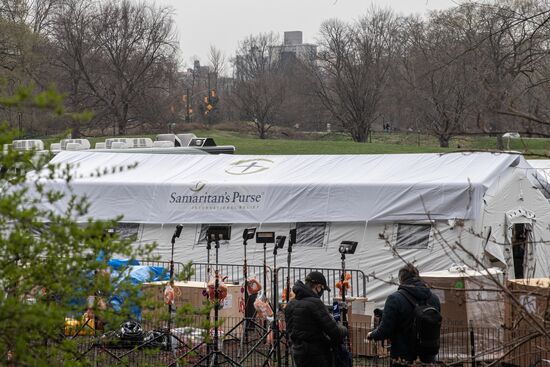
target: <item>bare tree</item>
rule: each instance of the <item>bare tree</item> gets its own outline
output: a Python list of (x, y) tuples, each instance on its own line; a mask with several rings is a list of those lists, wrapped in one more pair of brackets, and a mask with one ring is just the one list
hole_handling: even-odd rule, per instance
[(477, 99), (477, 87), (473, 71), (471, 67), (473, 61), (466, 57), (455, 58), (456, 54), (465, 48), (461, 39), (460, 29), (454, 27), (451, 13), (434, 13), (427, 22), (411, 19), (403, 30), (405, 43), (410, 47), (401, 55), (402, 75), (411, 88), (411, 97), (417, 105), (417, 109), (423, 122), (422, 129), (438, 138), (440, 147), (449, 147), (449, 142), (452, 137), (464, 132), (466, 120), (470, 115)]
[(211, 44), (209, 51), (208, 59), (211, 65), (211, 71), (215, 77), (216, 87), (217, 88), (218, 77), (223, 75), (225, 71), (226, 67), (226, 56), (224, 52), (212, 45)]
[[(144, 105), (156, 103), (168, 93), (169, 82), (168, 73), (175, 58), (176, 44), (170, 8), (161, 8), (145, 3), (138, 4), (128, 1), (92, 4), (88, 7), (77, 1), (60, 13), (57, 22), (60, 26), (56, 39), (60, 55), (67, 57), (57, 64), (61, 71), (69, 75), (73, 92), (80, 95), (79, 100), (86, 101), (85, 105), (97, 112), (95, 123), (112, 123), (114, 135), (124, 135), (129, 127), (147, 123), (139, 112)], [(69, 49), (68, 55), (63, 54)]]
[(320, 48), (317, 61), (311, 64), (311, 73), (317, 85), (317, 94), (321, 102), (330, 112), (332, 116), (352, 137), (356, 142), (366, 142), (373, 123), (376, 119), (394, 51), (397, 26), (397, 17), (389, 10), (379, 10), (373, 9), (356, 23), (352, 24), (347, 24), (337, 20), (330, 20), (323, 23), (321, 27)]
[(463, 55), (471, 60), (482, 93), (479, 98), (477, 123), (483, 132), (497, 134), (498, 148), (502, 148), (501, 134), (511, 126), (516, 130), (522, 130), (517, 124), (517, 120), (506, 119), (506, 111), (516, 98), (518, 87), (523, 84), (522, 80), (531, 74), (539, 59), (546, 53), (543, 48), (544, 31), (548, 16), (540, 7), (543, 3), (537, 0), (524, 2), (510, 1), (501, 1), (489, 4), (466, 3), (453, 10), (456, 25), (462, 28), (464, 42), (468, 44)]
[(234, 60), (235, 76), (235, 83), (232, 93), (232, 101), (239, 111), (242, 118), (253, 121), (259, 137), (264, 140), (280, 112), (285, 94), (285, 88), (284, 77), (279, 68), (280, 59), (274, 55), (274, 47), (279, 45), (278, 37), (273, 33), (268, 33), (249, 37), (240, 43)]
[(0, 18), (4, 18), (13, 23), (21, 24), (25, 24), (33, 33), (38, 34), (47, 33), (52, 20), (55, 10), (62, 5), (63, 0), (0, 0)]

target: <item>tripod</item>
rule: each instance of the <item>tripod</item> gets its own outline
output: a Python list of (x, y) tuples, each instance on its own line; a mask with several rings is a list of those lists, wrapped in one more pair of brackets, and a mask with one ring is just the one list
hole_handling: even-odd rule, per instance
[[(344, 306), (341, 311), (342, 320), (342, 324), (347, 328), (349, 333), (349, 326), (347, 318), (346, 294), (345, 277), (345, 268), (346, 270), (345, 263), (346, 252), (341, 252), (341, 264), (342, 272), (340, 277), (341, 287), (342, 298), (342, 302)], [(347, 338), (346, 342), (347, 343), (349, 348), (349, 338), (348, 340)]]
[[(291, 261), (292, 249), (295, 242), (296, 232), (294, 228), (290, 233), (287, 251), (287, 267), (286, 288), (286, 292), (285, 297), (287, 306), (290, 299), (290, 273)], [(289, 367), (290, 337), (287, 329), (284, 334), (286, 339), (285, 358), (285, 367)]]
[[(240, 343), (237, 356), (239, 359), (244, 348), (244, 343), (248, 344), (248, 334), (252, 327), (261, 329), (263, 334), (267, 331), (253, 319), (254, 315), (251, 317), (247, 314), (251, 299), (248, 289), (249, 284), (248, 279), (247, 252), (247, 240), (254, 238), (255, 229), (245, 229), (243, 233), (244, 261), (243, 267), (244, 283), (244, 301), (245, 305), (244, 310), (244, 317), (225, 334), (227, 335), (231, 335), (231, 333), (239, 328), (244, 322), (244, 328), (243, 333), (240, 339)], [(248, 352), (239, 362), (242, 363), (257, 347), (267, 334), (262, 337), (258, 343), (251, 348)]]
[(268, 362), (273, 355), (277, 362), (277, 366), (281, 367), (281, 353), (280, 344), (281, 340), (279, 327), (278, 324), (278, 290), (277, 259), (278, 249), (283, 248), (286, 236), (277, 236), (274, 247), (273, 252), (273, 260), (274, 264), (273, 269), (273, 287), (272, 291), (273, 313), (272, 327), (271, 328), (273, 332), (273, 343), (271, 348), (268, 354), (268, 357), (264, 363), (263, 367), (264, 366), (268, 365)]
[[(346, 282), (345, 284), (346, 276), (346, 268), (345, 264), (346, 254), (354, 254), (358, 243), (353, 241), (343, 241), (339, 247), (339, 251), (341, 255), (341, 263), (342, 271), (340, 279), (342, 295), (342, 303), (343, 305), (341, 313), (342, 319), (342, 323), (348, 331), (349, 336), (349, 325), (347, 315), (346, 292)], [(345, 341), (345, 345), (348, 352), (351, 351), (351, 347), (350, 338), (346, 337)]]
[[(172, 319), (173, 314), (174, 292), (173, 288), (174, 284), (174, 251), (176, 238), (180, 238), (183, 227), (181, 224), (178, 224), (172, 237), (171, 242), (171, 254), (170, 263), (169, 286), (170, 288), (166, 288), (171, 290), (172, 293), (171, 298), (167, 298), (169, 316), (168, 321), (168, 331), (171, 335)], [(168, 346), (171, 350), (171, 336), (168, 339)]]
[[(236, 366), (241, 366), (241, 365), (219, 350), (219, 315), (220, 301), (219, 296), (220, 276), (218, 267), (219, 265), (219, 244), (220, 236), (216, 235), (208, 235), (207, 243), (208, 257), (208, 267), (210, 267), (210, 255), (211, 243), (215, 242), (215, 265), (214, 274), (215, 278), (214, 289), (214, 333), (211, 351), (204, 357), (199, 360), (194, 366), (199, 366), (204, 360), (209, 361), (209, 366), (213, 367), (218, 366), (225, 361), (231, 365)], [(219, 362), (220, 359), (223, 362)]]

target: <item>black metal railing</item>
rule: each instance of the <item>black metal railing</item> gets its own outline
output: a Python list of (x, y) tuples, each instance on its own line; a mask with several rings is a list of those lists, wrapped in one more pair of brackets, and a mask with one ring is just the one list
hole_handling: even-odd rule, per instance
[[(142, 323), (144, 337), (129, 342), (122, 339), (115, 331), (97, 330), (94, 336), (72, 336), (78, 344), (79, 355), (77, 359), (87, 361), (90, 365), (99, 366), (125, 365), (130, 366), (144, 365), (167, 366), (185, 365), (190, 366), (210, 366), (212, 361), (211, 330), (204, 329), (205, 316), (187, 316), (184, 322), (173, 321), (171, 330), (167, 331), (167, 321), (148, 321)], [(528, 330), (509, 330), (502, 328), (484, 328), (465, 325), (457, 326), (443, 325), (441, 332), (441, 347), (436, 359), (439, 364), (448, 365), (475, 365), (546, 366), (550, 358), (550, 339)], [(251, 366), (274, 365), (275, 352), (270, 341), (271, 336), (261, 320), (247, 319), (248, 325), (243, 318), (230, 317), (221, 319), (219, 349), (223, 353), (218, 356), (220, 365), (232, 365), (220, 362), (225, 359), (231, 360), (236, 366)], [(367, 340), (367, 334), (373, 329), (370, 322), (361, 323), (351, 322), (349, 328), (350, 343), (353, 356), (353, 365), (358, 367), (379, 366), (389, 366), (391, 345), (387, 342), (374, 342)], [(286, 338), (282, 337), (280, 345), (282, 366), (292, 366), (291, 353), (286, 353)]]

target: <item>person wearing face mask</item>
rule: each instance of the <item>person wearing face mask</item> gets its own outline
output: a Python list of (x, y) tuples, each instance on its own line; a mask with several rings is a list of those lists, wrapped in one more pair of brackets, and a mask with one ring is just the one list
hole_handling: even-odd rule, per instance
[(347, 329), (342, 325), (338, 324), (329, 313), (327, 308), (320, 299), (324, 291), (330, 291), (323, 273), (313, 271), (306, 276), (305, 282), (297, 281), (292, 289), (296, 297), (289, 302), (285, 310), (285, 322), (290, 338), (293, 359), (295, 367), (333, 367), (333, 356), (332, 351), (334, 347), (342, 343), (347, 333)]

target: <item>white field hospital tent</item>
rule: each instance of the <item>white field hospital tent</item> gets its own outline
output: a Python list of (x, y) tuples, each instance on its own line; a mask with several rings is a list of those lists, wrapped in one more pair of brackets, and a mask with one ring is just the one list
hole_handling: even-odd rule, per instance
[(539, 182), (539, 187), (545, 195), (546, 197), (550, 197), (550, 160), (546, 159), (541, 159), (539, 160), (527, 160), (528, 164), (535, 169), (535, 179), (538, 184)]
[[(110, 219), (122, 214), (123, 230), (136, 234), (138, 243), (158, 242), (158, 256), (169, 261), (171, 237), (177, 223), (185, 226), (175, 248), (175, 261), (206, 262), (204, 234), (208, 224), (231, 224), (232, 240), (221, 243), (220, 262), (238, 264), (243, 262), (242, 230), (253, 226), (262, 231), (274, 231), (278, 235), (287, 235), (291, 228), (297, 228), (297, 242), (293, 252), (292, 265), (299, 267), (340, 268), (339, 244), (344, 240), (357, 241), (359, 245), (355, 254), (347, 256), (347, 268), (360, 270), (386, 280), (393, 279), (405, 260), (413, 262), (423, 271), (446, 270), (454, 264), (466, 263), (475, 268), (476, 260), (488, 266), (502, 267), (513, 278), (522, 269), (524, 276), (544, 277), (549, 275), (550, 250), (546, 242), (550, 235), (550, 204), (529, 179), (532, 169), (521, 156), (516, 154), (470, 153), (383, 155), (302, 155), (298, 156), (172, 155), (94, 152), (90, 151), (62, 151), (51, 162), (71, 165), (75, 177), (71, 183), (72, 193), (86, 196), (91, 204), (89, 216), (98, 219)], [(393, 288), (382, 281), (369, 279), (366, 296), (381, 303)], [(248, 243), (248, 264), (262, 264), (262, 244)], [(42, 179), (46, 187), (69, 193), (66, 181)], [(135, 168), (97, 177), (96, 172), (136, 164)], [(511, 245), (523, 243), (524, 257), (519, 259)], [(282, 249), (278, 264), (284, 265), (287, 253)], [(65, 210), (62, 202), (53, 209)]]

